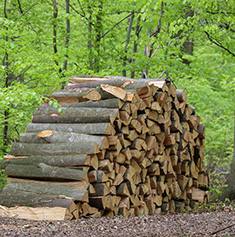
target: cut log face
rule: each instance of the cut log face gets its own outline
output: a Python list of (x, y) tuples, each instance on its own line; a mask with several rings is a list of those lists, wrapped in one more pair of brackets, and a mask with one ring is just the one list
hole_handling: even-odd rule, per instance
[(63, 90), (55, 92), (47, 97), (54, 98), (62, 103), (62, 114), (46, 103), (36, 110), (24, 134), (20, 134), (18, 142), (13, 143), (11, 152), (14, 156), (6, 156), (2, 164), (8, 183), (0, 195), (0, 204), (6, 206), (25, 205), (35, 207), (60, 207), (62, 213), (60, 218), (69, 219), (84, 216), (95, 217), (121, 215), (128, 217), (136, 215), (142, 215), (189, 210), (191, 201), (203, 203), (208, 197), (209, 173), (203, 164), (205, 139), (205, 125), (200, 124), (200, 117), (195, 114), (195, 110), (187, 104), (187, 96), (185, 90), (176, 89), (169, 80), (141, 79), (136, 79), (108, 76), (104, 78), (79, 77)]

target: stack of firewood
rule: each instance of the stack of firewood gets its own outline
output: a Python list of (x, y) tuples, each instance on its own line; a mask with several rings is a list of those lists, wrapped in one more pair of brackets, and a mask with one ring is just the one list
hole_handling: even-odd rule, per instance
[[(49, 98), (55, 99), (62, 105), (61, 111), (45, 102), (33, 115), (32, 123), (28, 124), (25, 134), (20, 134), (18, 142), (13, 143), (11, 155), (6, 156), (2, 164), (8, 183), (0, 195), (0, 204), (7, 207), (21, 206), (34, 207), (29, 209), (30, 214), (39, 207), (43, 216), (34, 211), (34, 216), (45, 219), (57, 212), (52, 209), (58, 207), (61, 214), (54, 219), (69, 219), (84, 216), (98, 217), (105, 216), (110, 217), (121, 215), (127, 217), (137, 215), (143, 215), (188, 210), (193, 208), (195, 202), (208, 202), (208, 191), (209, 177), (207, 169), (203, 164), (205, 139), (205, 125), (200, 124), (200, 117), (195, 114), (195, 109), (188, 104), (185, 91), (178, 89), (167, 80), (150, 79), (146, 80), (115, 77), (97, 78), (87, 78), (73, 77), (70, 85), (63, 90), (54, 92)], [(16, 213), (15, 209), (8, 208), (5, 212), (10, 213)]]

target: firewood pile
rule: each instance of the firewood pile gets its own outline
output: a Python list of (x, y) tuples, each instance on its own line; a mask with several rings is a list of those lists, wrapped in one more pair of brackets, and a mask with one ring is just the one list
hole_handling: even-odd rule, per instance
[(195, 202), (203, 203), (208, 201), (208, 195), (209, 175), (207, 169), (203, 164), (205, 139), (205, 125), (200, 124), (200, 117), (194, 113), (196, 109), (187, 104), (187, 96), (184, 90), (178, 89), (168, 80), (148, 79), (134, 79), (110, 76), (103, 78), (72, 77), (70, 84), (61, 91), (57, 91), (46, 97), (56, 100), (62, 105), (61, 109), (55, 108), (46, 102), (37, 109), (32, 118), (32, 122), (27, 125), (26, 132), (19, 135), (19, 142), (13, 142), (11, 155), (5, 156), (2, 166), (7, 176), (7, 184), (0, 196), (0, 205), (4, 206), (0, 213), (10, 216), (16, 215), (31, 219), (75, 219), (85, 216), (94, 217), (122, 215), (126, 217), (189, 210), (194, 207)]

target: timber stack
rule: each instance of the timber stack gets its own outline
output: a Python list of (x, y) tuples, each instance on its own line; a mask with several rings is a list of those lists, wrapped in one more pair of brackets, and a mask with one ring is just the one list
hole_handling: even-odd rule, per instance
[(200, 117), (194, 113), (196, 109), (187, 104), (187, 96), (184, 90), (178, 89), (169, 81), (164, 79), (135, 79), (111, 76), (105, 78), (73, 77), (70, 84), (63, 89), (45, 97), (57, 100), (61, 108), (55, 108), (46, 102), (36, 110), (24, 134), (20, 134), (18, 142), (13, 142), (11, 154), (5, 157), (2, 166), (7, 176), (7, 184), (0, 196), (0, 204), (6, 209), (0, 211), (12, 215), (22, 215), (26, 218), (57, 219), (70, 219), (84, 216), (97, 217), (105, 216), (110, 217), (121, 215), (125, 217), (189, 210), (193, 207), (195, 202), (203, 203), (208, 201), (209, 174), (203, 163), (205, 139), (205, 125), (200, 124)]

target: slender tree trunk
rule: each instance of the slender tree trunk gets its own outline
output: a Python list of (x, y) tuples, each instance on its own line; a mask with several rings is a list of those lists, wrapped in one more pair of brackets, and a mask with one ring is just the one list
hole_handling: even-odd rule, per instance
[[(137, 45), (138, 47), (137, 41), (139, 38), (141, 29), (143, 28), (139, 26), (141, 25), (140, 24), (141, 16), (138, 16), (135, 30), (135, 35), (137, 39), (137, 40), (134, 41), (133, 48), (133, 57), (137, 52)], [(133, 78), (135, 77), (135, 71), (132, 71), (130, 77)], [(135, 60), (133, 58), (132, 56), (131, 63), (134, 63)]]
[(100, 1), (100, 5), (98, 6), (99, 10), (99, 11), (96, 17), (95, 34), (96, 34), (95, 39), (95, 49), (96, 51), (94, 63), (94, 70), (95, 72), (99, 72), (100, 70), (100, 46), (101, 42), (102, 28), (103, 28), (102, 23), (102, 19), (103, 3), (104, 2)]
[[(6, 153), (6, 149), (8, 145), (8, 135), (9, 125), (8, 121), (9, 117), (9, 111), (8, 109), (4, 111), (4, 119), (3, 126), (4, 124), (3, 131), (3, 152)], [(5, 56), (4, 54), (3, 64), (5, 68), (5, 75), (6, 73), (5, 82), (5, 88), (8, 88), (10, 84), (9, 75), (10, 77), (9, 66), (9, 55), (6, 49), (5, 52)], [(8, 19), (7, 10), (7, 0), (4, 0), (4, 18), (7, 19)], [(9, 41), (8, 34), (7, 34), (5, 38), (6, 43)], [(9, 31), (8, 27), (6, 25), (5, 29), (7, 33)]]
[(134, 11), (132, 11), (132, 13), (130, 17), (129, 24), (127, 32), (127, 35), (125, 47), (125, 54), (123, 60), (123, 76), (126, 77), (126, 69), (125, 69), (127, 62), (127, 48), (129, 44), (130, 40), (131, 33), (132, 27), (134, 16)]
[[(68, 57), (69, 59), (68, 52), (70, 36), (70, 20), (68, 16), (70, 13), (70, 3), (69, 1), (71, 0), (65, 0), (66, 8), (67, 19), (66, 20), (66, 32), (67, 36), (66, 34), (65, 47), (66, 51), (65, 58), (63, 65), (63, 74), (65, 70), (66, 71), (67, 71)], [(66, 82), (64, 80), (62, 83), (62, 90), (64, 87)]]
[(225, 198), (229, 198), (231, 200), (235, 200), (235, 109), (234, 112), (234, 143), (233, 147), (234, 145), (233, 161), (232, 161), (230, 173), (227, 181), (228, 186), (226, 188), (223, 192), (222, 195), (221, 199), (224, 200)]
[[(56, 30), (57, 26), (58, 10), (57, 4), (56, 0), (52, 0), (54, 9), (53, 18), (54, 18), (53, 27), (53, 47), (55, 56), (56, 56), (58, 52), (57, 45), (57, 28)], [(59, 72), (61, 75), (62, 70), (59, 66), (59, 64), (57, 60), (58, 59), (55, 59), (55, 63), (59, 68)]]
[(88, 29), (88, 42), (89, 58), (89, 63), (90, 69), (91, 71), (93, 66), (92, 55), (92, 13), (91, 6), (88, 6), (89, 11), (88, 9), (90, 16), (89, 14)]
[[(190, 41), (189, 37), (187, 37), (181, 48), (181, 50), (182, 54), (186, 53), (187, 54), (193, 55), (194, 45), (192, 41)], [(194, 13), (194, 11), (190, 10), (186, 12), (186, 20), (189, 17), (193, 17)], [(187, 59), (184, 58), (183, 59), (181, 55), (182, 61), (182, 62), (188, 66), (190, 65), (191, 61)], [(187, 21), (185, 24), (187, 25)]]
[[(150, 57), (155, 54), (154, 52), (156, 52), (158, 48), (158, 46), (155, 51), (153, 50), (154, 43), (149, 42), (149, 45), (147, 46), (145, 46), (145, 50), (144, 54), (145, 54), (147, 58), (146, 61), (146, 66), (142, 71), (141, 79), (142, 78), (147, 78), (148, 76), (148, 61)], [(161, 5), (161, 9), (159, 17), (157, 26), (155, 31), (153, 33), (151, 29), (149, 29), (149, 36), (157, 38), (157, 37), (161, 30), (161, 22), (162, 16), (164, 13), (163, 9), (164, 7), (164, 3), (162, 0)]]

